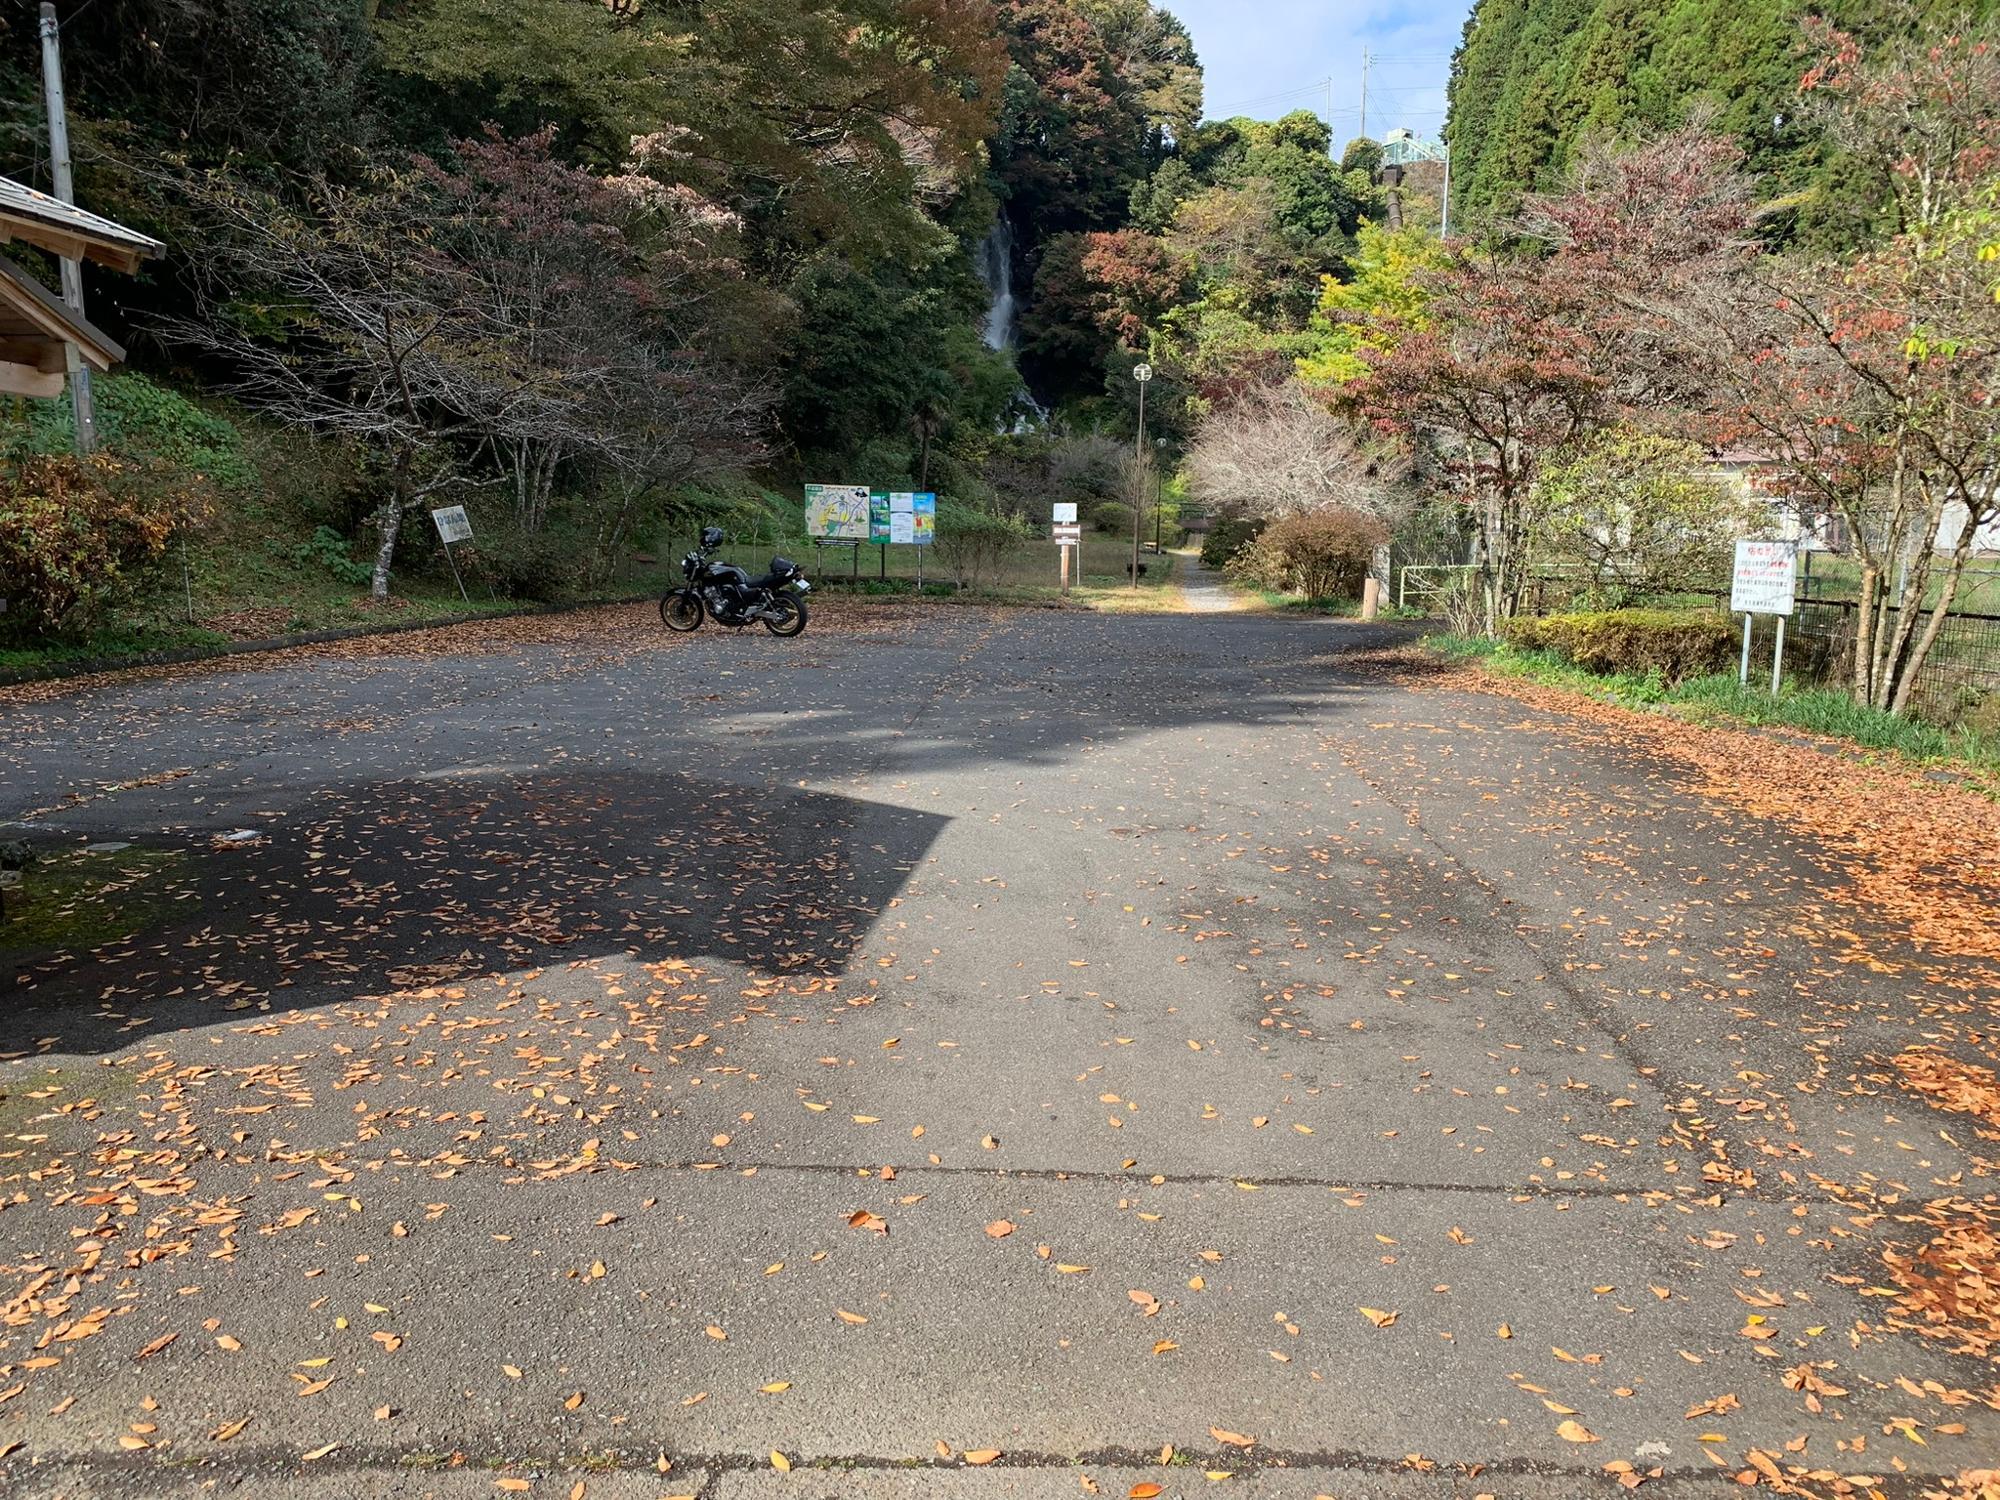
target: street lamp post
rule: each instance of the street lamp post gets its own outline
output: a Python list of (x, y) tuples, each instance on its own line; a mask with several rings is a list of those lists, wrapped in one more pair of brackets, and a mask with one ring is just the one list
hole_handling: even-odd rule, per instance
[(1155, 515), (1156, 525), (1155, 556), (1163, 556), (1162, 533), (1164, 498), (1164, 454), (1167, 443), (1165, 436), (1155, 439), (1157, 455), (1155, 466), (1156, 492)]
[(1145, 410), (1146, 388), (1153, 378), (1154, 372), (1150, 363), (1141, 363), (1132, 371), (1139, 388), (1137, 462), (1133, 497), (1134, 519), (1131, 583), (1134, 590), (1138, 590), (1140, 578), (1140, 556), (1143, 516), (1143, 485), (1146, 456), (1145, 437)]

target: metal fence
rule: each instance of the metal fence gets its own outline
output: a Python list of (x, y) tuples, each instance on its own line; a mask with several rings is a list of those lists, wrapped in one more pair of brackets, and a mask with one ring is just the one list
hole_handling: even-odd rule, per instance
[[(2000, 614), (1954, 613), (1947, 616), (1936, 642), (1917, 675), (1912, 692), (1912, 705), (1925, 719), (1951, 724), (2000, 690)], [(1851, 665), (1857, 630), (1858, 605), (1852, 600), (1800, 597), (1792, 624), (1794, 636), (1806, 650), (1799, 664), (1809, 675), (1831, 682), (1844, 680)], [(1915, 628), (1919, 635), (1928, 625), (1928, 611)], [(1894, 630), (1898, 612), (1890, 611), (1888, 628)]]
[(1400, 570), (1397, 586), (1397, 604), (1402, 609), (1416, 608), (1432, 614), (1440, 613), (1451, 597), (1468, 589), (1476, 568), (1470, 565), (1403, 566)]

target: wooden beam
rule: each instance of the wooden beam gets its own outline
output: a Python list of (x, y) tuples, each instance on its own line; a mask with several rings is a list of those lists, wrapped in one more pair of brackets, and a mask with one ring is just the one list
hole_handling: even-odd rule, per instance
[(46, 372), (64, 372), (66, 365), (63, 341), (38, 338), (0, 338), (0, 361), (19, 364)]
[(92, 245), (80, 236), (30, 221), (6, 215), (0, 211), (0, 233), (11, 239), (18, 239), (63, 258), (81, 260), (91, 253)]
[(0, 209), (0, 243), (17, 239), (64, 258), (91, 260), (128, 275), (137, 273), (145, 259), (140, 252), (123, 246), (94, 240), (33, 221), (9, 215)]
[(0, 361), (0, 394), (4, 394), (41, 398), (57, 398), (63, 394), (65, 387), (64, 371), (47, 372), (22, 364)]

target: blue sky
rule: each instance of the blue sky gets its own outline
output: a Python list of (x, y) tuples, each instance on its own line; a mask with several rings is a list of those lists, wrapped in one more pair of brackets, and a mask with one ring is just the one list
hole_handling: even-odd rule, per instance
[(1416, 0), (1408, 4), (1371, 3), (1367, 0), (1165, 0), (1163, 5), (1189, 27), (1206, 73), (1207, 109), (1211, 119), (1239, 114), (1268, 119), (1300, 107), (1324, 115), (1327, 109), (1326, 79), (1333, 78), (1333, 123), (1336, 142), (1342, 143), (1359, 133), (1363, 49), (1375, 55), (1368, 90), (1368, 133), (1379, 139), (1385, 130), (1399, 124), (1434, 139), (1442, 126), (1450, 54), (1458, 43), (1471, 0)]

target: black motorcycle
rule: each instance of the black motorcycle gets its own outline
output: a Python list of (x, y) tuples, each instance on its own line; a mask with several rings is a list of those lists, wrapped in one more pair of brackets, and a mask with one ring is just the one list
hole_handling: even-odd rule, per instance
[(687, 554), (681, 562), (686, 585), (663, 596), (660, 606), (661, 619), (670, 630), (683, 633), (698, 630), (707, 616), (718, 624), (739, 629), (761, 621), (771, 634), (789, 639), (805, 631), (808, 616), (805, 598), (811, 587), (800, 566), (782, 557), (774, 557), (767, 575), (753, 579), (745, 569), (714, 559), (713, 554), (726, 541), (723, 530), (711, 526), (703, 531), (698, 549)]

